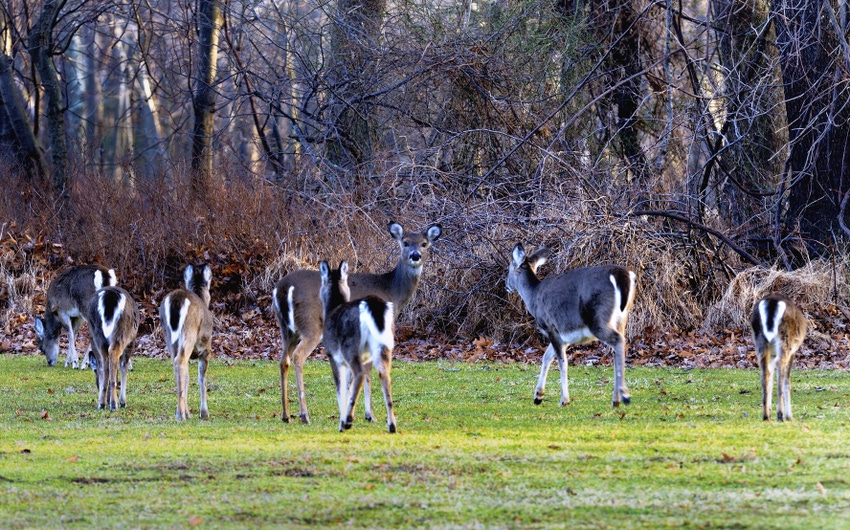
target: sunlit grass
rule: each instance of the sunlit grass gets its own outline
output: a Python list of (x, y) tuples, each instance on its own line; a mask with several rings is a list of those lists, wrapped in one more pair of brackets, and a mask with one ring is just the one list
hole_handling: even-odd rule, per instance
[(305, 368), (312, 425), (281, 423), (276, 362), (213, 362), (209, 370), (211, 422), (197, 419), (197, 388), (193, 373), (189, 402), (194, 418), (180, 425), (174, 418), (176, 403), (171, 365), (165, 360), (137, 358), (129, 378), (128, 407), (116, 413), (96, 410), (93, 374), (45, 365), (43, 357), (0, 355), (0, 520), (3, 527), (183, 527), (329, 526), (470, 528), (475, 527), (554, 527), (587, 528), (630, 527), (838, 528), (850, 524), (850, 448), (847, 444), (850, 373), (800, 370), (792, 373), (794, 423), (762, 422), (757, 373), (739, 370), (627, 369), (627, 380), (634, 401), (630, 407), (610, 408), (611, 368), (570, 368), (572, 405), (558, 408), (557, 372), (552, 373), (543, 405), (533, 406), (531, 396), (539, 367), (523, 365), (411, 363), (395, 362), (393, 372), (399, 434), (387, 434), (380, 390), (373, 396), (377, 423), (364, 423), (360, 405), (353, 430), (339, 434), (330, 368), (325, 361), (309, 362)]

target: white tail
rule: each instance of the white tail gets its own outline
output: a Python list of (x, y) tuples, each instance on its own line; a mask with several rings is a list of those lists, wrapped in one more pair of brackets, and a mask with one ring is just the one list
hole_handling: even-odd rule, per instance
[[(323, 327), (322, 304), (318, 295), (321, 284), (320, 272), (309, 270), (297, 270), (288, 274), (276, 284), (273, 293), (273, 306), (282, 337), (282, 351), (280, 363), (280, 372), (282, 407), (282, 421), (290, 422), (287, 381), (290, 367), (294, 362), (299, 404), (300, 422), (309, 423), (303, 380), (303, 364), (322, 339)], [(430, 247), (443, 233), (439, 224), (432, 225), (422, 232), (405, 233), (400, 224), (393, 222), (388, 225), (389, 234), (398, 242), (400, 251), (398, 263), (394, 269), (382, 274), (353, 274), (348, 277), (348, 282), (352, 297), (356, 299), (372, 295), (393, 303), (395, 314), (413, 297)], [(368, 373), (364, 385), (365, 391), (364, 400), (367, 420), (373, 422), (370, 379)]]
[(320, 266), (322, 285), (320, 293), (324, 317), (324, 345), (331, 359), (340, 415), (340, 432), (351, 428), (353, 421), (353, 412), (366, 375), (374, 364), (380, 377), (387, 410), (387, 425), (390, 433), (396, 433), (396, 426), (391, 395), (391, 364), (394, 345), (393, 322), (393, 304), (375, 296), (371, 296), (351, 301), (348, 285), (348, 265), (344, 260), (337, 270), (330, 270), (327, 262), (323, 261)]
[(181, 421), (190, 418), (188, 404), (188, 364), (190, 359), (198, 358), (198, 382), (200, 390), (200, 418), (209, 419), (207, 400), (206, 372), (208, 363), (213, 325), (213, 318), (209, 309), (210, 297), (209, 291), (212, 275), (210, 267), (205, 264), (197, 267), (187, 266), (184, 272), (185, 289), (178, 289), (171, 292), (165, 297), (160, 307), (160, 319), (167, 349), (171, 355), (176, 383), (178, 400), (176, 412), (176, 418)]
[(751, 319), (753, 338), (761, 374), (763, 419), (768, 421), (772, 405), (774, 374), (776, 371), (778, 382), (777, 417), (779, 421), (793, 420), (790, 397), (790, 374), (794, 356), (805, 339), (807, 328), (807, 321), (799, 307), (786, 297), (777, 293), (771, 293), (757, 302), (753, 308)]
[(101, 288), (118, 285), (115, 270), (95, 265), (82, 265), (67, 268), (57, 276), (48, 288), (46, 305), (44, 315), (35, 319), (35, 329), (40, 350), (45, 354), (49, 367), (55, 364), (59, 354), (59, 340), (62, 329), (67, 329), (69, 334), (68, 349), (65, 365), (74, 368), (85, 368), (88, 363), (88, 357), (84, 356), (81, 363), (76, 352), (76, 335), (83, 320), (87, 320), (86, 312), (87, 304), (95, 292)]
[(549, 253), (548, 249), (542, 248), (528, 257), (520, 243), (514, 248), (506, 282), (508, 292), (518, 291), (529, 312), (535, 319), (540, 330), (550, 342), (543, 358), (543, 365), (534, 396), (535, 405), (542, 402), (548, 370), (553, 360), (558, 359), (561, 379), (561, 406), (570, 402), (567, 371), (566, 346), (600, 340), (614, 349), (614, 387), (612, 403), (615, 408), (621, 403), (630, 404), (630, 399), (625, 380), (625, 329), (635, 294), (635, 273), (620, 266), (612, 265), (580, 268), (540, 280), (537, 275), (537, 268), (544, 263)]
[[(118, 287), (110, 286), (98, 290), (91, 298), (86, 308), (86, 318), (89, 323), (92, 345), (92, 357), (98, 389), (98, 408), (104, 408), (109, 405), (110, 410), (115, 411), (126, 406), (127, 375), (133, 342), (137, 334), (140, 320), (137, 304), (128, 292)], [(120, 399), (117, 394), (119, 368), (121, 376)]]

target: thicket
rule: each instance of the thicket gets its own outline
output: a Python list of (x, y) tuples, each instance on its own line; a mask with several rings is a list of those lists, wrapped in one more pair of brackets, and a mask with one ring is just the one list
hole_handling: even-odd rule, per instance
[(533, 199), (459, 196), (432, 186), (409, 186), (403, 180), (390, 178), (351, 190), (301, 194), (272, 183), (239, 177), (238, 171), (222, 171), (233, 178), (220, 180), (204, 199), (193, 198), (187, 177), (179, 184), (141, 180), (133, 186), (85, 173), (76, 176), (69, 205), (59, 208), (49, 195), (35, 194), (13, 175), (0, 176), (5, 191), (0, 208), (0, 270), (4, 321), (42, 309), (47, 285), (58, 270), (70, 264), (97, 262), (117, 269), (121, 283), (151, 310), (143, 329), (150, 331), (157, 327), (155, 306), (166, 292), (180, 284), (183, 266), (189, 262), (210, 262), (214, 269), (213, 306), (223, 317), (255, 310), (262, 314), (264, 325), (274, 327), (270, 294), (276, 280), (295, 268), (316, 268), (320, 260), (348, 259), (357, 271), (383, 271), (395, 265), (399, 253), (385, 226), (393, 219), (412, 231), (437, 221), (444, 226), (444, 236), (433, 246), (417, 295), (400, 319), (413, 336), (465, 342), (486, 336), (504, 344), (538, 343), (535, 328), (519, 297), (506, 295), (504, 282), (510, 251), (518, 241), (530, 248), (545, 244), (555, 251), (540, 273), (553, 274), (571, 268), (602, 263), (621, 263), (638, 271), (639, 290), (628, 332), (632, 336), (655, 332), (683, 333), (696, 330), (716, 332), (731, 328), (745, 329), (748, 312), (756, 297), (775, 287), (797, 298), (815, 321), (815, 331), (831, 333), (832, 317), (848, 305), (846, 254), (836, 253), (793, 272), (748, 263), (721, 238), (670, 218), (635, 213), (617, 193), (587, 194), (578, 186), (540, 187)]

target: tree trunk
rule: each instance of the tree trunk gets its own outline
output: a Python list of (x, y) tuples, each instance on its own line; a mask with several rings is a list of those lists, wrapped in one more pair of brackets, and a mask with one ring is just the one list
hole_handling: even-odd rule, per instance
[(337, 17), (333, 24), (331, 45), (335, 63), (330, 77), (331, 105), (331, 121), (327, 148), (329, 161), (340, 168), (352, 170), (372, 161), (373, 153), (372, 137), (374, 133), (371, 105), (363, 99), (371, 84), (373, 72), (372, 47), (376, 46), (386, 5), (385, 0), (337, 0)]
[(53, 29), (59, 14), (59, 6), (56, 0), (47, 0), (29, 36), (29, 52), (32, 60), (37, 70), (47, 99), (46, 104), (46, 114), (50, 144), (54, 188), (57, 196), (64, 200), (70, 196), (66, 180), (67, 160), (67, 140), (65, 134), (64, 111), (64, 105), (59, 78), (52, 58), (53, 48)]
[(212, 176), (214, 156), (213, 143), (215, 112), (215, 91), (213, 86), (216, 76), (219, 33), (222, 23), (222, 11), (218, 0), (199, 0), (198, 22), (199, 34), (199, 69), (193, 104), (195, 121), (192, 139), (192, 188), (199, 194), (204, 195)]
[(790, 177), (787, 213), (784, 218), (785, 227), (793, 232), (797, 227), (809, 253), (820, 254), (831, 243), (833, 232), (839, 232), (837, 224), (841, 200), (848, 188), (845, 176), (850, 162), (848, 94), (841, 80), (844, 74), (841, 70), (842, 50), (838, 39), (844, 39), (843, 35), (837, 36), (830, 22), (831, 8), (822, 0), (772, 0), (788, 124)]
[(23, 98), (15, 81), (10, 58), (4, 52), (0, 50), (0, 112), (3, 112), (11, 128), (13, 144), (13, 153), (25, 169), (26, 173), (31, 180), (35, 180), (47, 177), (47, 163), (30, 124)]

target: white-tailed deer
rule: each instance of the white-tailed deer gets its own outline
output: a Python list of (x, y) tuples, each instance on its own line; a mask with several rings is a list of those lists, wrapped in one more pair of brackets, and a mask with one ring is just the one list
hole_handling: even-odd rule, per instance
[[(322, 305), (319, 295), (321, 280), (319, 272), (312, 270), (297, 270), (288, 274), (277, 283), (273, 292), (273, 306), (282, 337), (282, 351), (280, 363), (280, 377), (282, 397), (282, 421), (290, 422), (287, 381), (290, 367), (294, 362), (299, 405), (299, 418), (302, 423), (309, 423), (303, 377), (303, 365), (322, 339), (323, 325)], [(401, 225), (392, 221), (388, 228), (391, 235), (399, 244), (400, 254), (398, 263), (394, 269), (382, 274), (350, 274), (348, 282), (352, 297), (356, 299), (372, 295), (391, 302), (395, 309), (394, 317), (411, 299), (417, 287), (429, 248), (443, 233), (440, 224), (431, 225), (423, 232), (405, 233)], [(374, 421), (372, 413), (370, 376), (366, 374), (364, 399), (367, 421)]]
[[(98, 389), (98, 408), (105, 408), (108, 404), (111, 411), (117, 411), (119, 407), (126, 407), (127, 375), (133, 344), (137, 334), (140, 320), (137, 304), (128, 292), (118, 287), (110, 286), (98, 290), (91, 298), (86, 307), (85, 313), (91, 335), (92, 349), (90, 361), (95, 372)], [(120, 400), (117, 395), (119, 367), (120, 369)]]
[(164, 299), (160, 307), (160, 318), (167, 350), (171, 355), (177, 388), (178, 402), (176, 412), (177, 420), (182, 421), (190, 417), (187, 399), (189, 382), (188, 365), (190, 359), (198, 359), (198, 382), (200, 390), (200, 417), (208, 420), (206, 373), (210, 349), (213, 325), (213, 316), (209, 309), (212, 272), (209, 265), (204, 264), (197, 267), (187, 266), (184, 272), (185, 289), (177, 289), (169, 293)]
[(95, 292), (103, 287), (118, 285), (114, 270), (95, 265), (82, 265), (68, 268), (61, 272), (48, 287), (44, 315), (35, 319), (35, 329), (40, 350), (45, 354), (49, 366), (53, 366), (58, 358), (60, 334), (63, 328), (69, 330), (68, 351), (65, 363), (66, 367), (70, 365), (74, 368), (84, 368), (88, 363), (88, 355), (79, 362), (75, 343), (76, 335), (85, 316), (87, 305)]
[(614, 386), (612, 403), (615, 408), (621, 403), (630, 404), (630, 399), (625, 380), (625, 330), (628, 316), (633, 304), (635, 293), (635, 273), (621, 266), (609, 265), (580, 268), (539, 280), (536, 269), (547, 260), (550, 251), (543, 247), (528, 257), (520, 243), (514, 247), (506, 283), (508, 292), (518, 292), (541, 332), (547, 337), (550, 343), (544, 355), (541, 373), (534, 393), (534, 404), (542, 403), (547, 374), (553, 359), (558, 359), (561, 382), (561, 406), (570, 402), (568, 383), (566, 346), (599, 340), (614, 349)]
[(793, 420), (790, 397), (790, 374), (794, 356), (804, 340), (807, 332), (807, 320), (796, 304), (786, 297), (777, 293), (771, 293), (756, 303), (752, 311), (751, 322), (756, 354), (761, 373), (763, 419), (768, 421), (772, 405), (772, 399), (774, 376), (776, 370), (778, 378), (777, 421)]
[(323, 308), (324, 324), (324, 344), (332, 365), (340, 415), (340, 432), (351, 428), (353, 421), (353, 412), (367, 373), (374, 364), (379, 374), (387, 410), (387, 425), (390, 433), (396, 433), (396, 425), (391, 394), (391, 359), (394, 346), (393, 317), (393, 304), (376, 296), (370, 296), (350, 301), (350, 290), (348, 284), (348, 264), (343, 260), (337, 270), (330, 270), (326, 261), (320, 263), (321, 286), (320, 297)]

